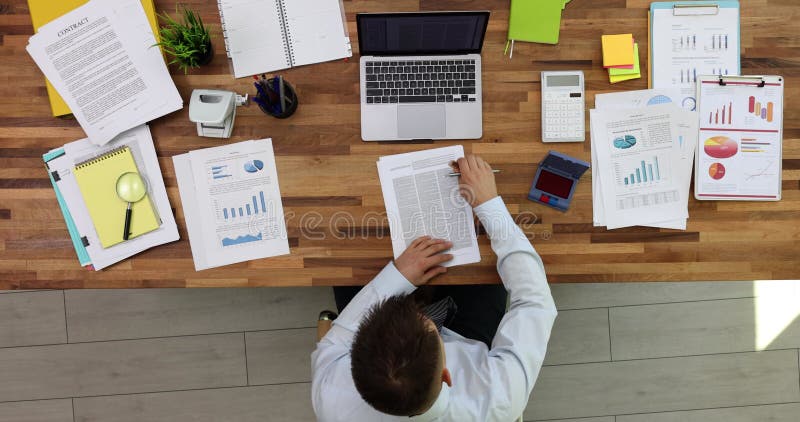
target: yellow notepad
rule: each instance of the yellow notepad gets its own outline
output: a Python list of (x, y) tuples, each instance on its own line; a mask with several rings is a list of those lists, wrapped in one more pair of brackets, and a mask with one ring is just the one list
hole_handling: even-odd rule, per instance
[[(74, 173), (78, 185), (103, 248), (107, 248), (123, 241), (123, 234), (127, 204), (116, 195), (116, 180), (123, 174), (129, 172), (139, 172), (129, 147), (125, 146), (111, 151), (101, 156), (76, 165)], [(147, 194), (143, 199), (132, 205), (132, 215), (130, 229), (130, 239), (156, 229), (160, 226), (160, 221)]]
[(602, 45), (603, 65), (605, 68), (617, 66), (630, 66), (634, 65), (633, 42), (632, 34), (621, 34), (619, 35), (603, 35), (601, 39)]
[[(38, 29), (51, 21), (87, 3), (87, 0), (61, 0), (57, 1), (49, 0), (28, 0), (29, 10), (31, 17), (34, 31), (38, 31)], [(46, 84), (46, 88), (49, 96), (53, 116), (60, 116), (70, 114), (71, 111), (65, 102), (48, 80), (45, 80)], [(159, 40), (158, 23), (153, 0), (142, 0), (142, 4), (157, 42)]]

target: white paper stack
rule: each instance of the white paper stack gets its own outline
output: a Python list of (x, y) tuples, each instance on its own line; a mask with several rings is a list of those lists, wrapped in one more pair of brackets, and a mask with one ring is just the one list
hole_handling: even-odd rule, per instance
[(679, 93), (669, 90), (644, 90), (607, 94), (597, 94), (594, 109), (590, 110), (591, 134), (594, 225), (613, 229), (632, 226), (645, 226), (685, 230), (688, 216), (688, 201), (694, 154), (697, 143), (698, 129), (697, 113), (678, 106)]
[(70, 108), (91, 142), (103, 146), (120, 133), (182, 108), (183, 103), (165, 64), (142, 5), (139, 0), (92, 0), (43, 26), (29, 41), (27, 51)]
[[(87, 138), (67, 144), (46, 154), (46, 164), (63, 213), (81, 264), (99, 270), (155, 246), (178, 240), (179, 236), (177, 227), (167, 195), (153, 141), (147, 125), (142, 125), (119, 135), (106, 145), (101, 147), (92, 144)], [(126, 145), (130, 148), (140, 173), (147, 186), (148, 194), (162, 223), (158, 229), (107, 248), (102, 247), (75, 177), (73, 170), (76, 164)], [(120, 215), (121, 222), (125, 215)]]
[(454, 244), (449, 251), (454, 257), (443, 266), (452, 266), (480, 262), (480, 256), (474, 224), (472, 208), (459, 193), (458, 177), (449, 176), (453, 171), (449, 163), (464, 156), (463, 146), (454, 146), (382, 157), (377, 162), (382, 191), (389, 221), (394, 257), (399, 257), (412, 241), (421, 236), (427, 235), (436, 238), (449, 240)]
[(275, 162), (271, 139), (241, 142), (229, 145), (192, 151), (188, 153), (174, 156), (173, 160), (196, 271), (249, 260), (289, 254), (289, 247)]

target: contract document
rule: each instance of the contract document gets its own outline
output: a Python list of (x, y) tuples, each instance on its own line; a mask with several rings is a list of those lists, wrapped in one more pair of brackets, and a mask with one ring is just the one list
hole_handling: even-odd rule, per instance
[(67, 104), (93, 144), (103, 145), (122, 132), (182, 108), (182, 100), (171, 78), (155, 39), (140, 0), (93, 0), (43, 26), (29, 41), (27, 51)]
[(173, 157), (173, 161), (195, 266), (198, 271), (209, 268), (250, 260), (286, 254), (290, 253), (271, 139), (264, 139), (193, 151)]
[(461, 195), (459, 190), (458, 177), (448, 175), (453, 172), (450, 163), (464, 156), (463, 146), (454, 146), (396, 155), (381, 157), (377, 164), (385, 204), (390, 225), (394, 258), (400, 256), (413, 240), (424, 235), (448, 240), (454, 244), (448, 252), (455, 257), (443, 266), (451, 266), (479, 262), (480, 258), (476, 235), (472, 208)]

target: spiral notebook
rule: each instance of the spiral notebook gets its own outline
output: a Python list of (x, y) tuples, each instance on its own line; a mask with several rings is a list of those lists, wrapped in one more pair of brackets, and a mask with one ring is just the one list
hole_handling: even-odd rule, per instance
[(239, 78), (304, 65), (340, 59), (352, 56), (351, 46), (345, 23), (343, 7), (340, 0), (218, 0), (218, 4), (227, 54), (233, 64), (234, 77)]
[[(127, 172), (139, 172), (129, 146), (125, 146), (110, 151), (100, 156), (77, 164), (74, 169), (74, 175), (94, 226), (103, 248), (107, 248), (123, 241), (123, 233), (127, 203), (118, 197), (116, 191), (116, 180), (123, 174)], [(130, 238), (155, 230), (160, 226), (160, 221), (147, 194), (143, 199), (132, 205), (132, 216), (130, 230)]]

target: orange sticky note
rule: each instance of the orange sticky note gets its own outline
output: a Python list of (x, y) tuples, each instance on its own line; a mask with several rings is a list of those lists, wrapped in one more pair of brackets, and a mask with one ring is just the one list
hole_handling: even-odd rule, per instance
[(633, 66), (634, 62), (633, 45), (633, 38), (632, 34), (621, 34), (617, 35), (603, 35), (601, 40), (602, 44), (603, 64), (604, 68), (626, 66)]

